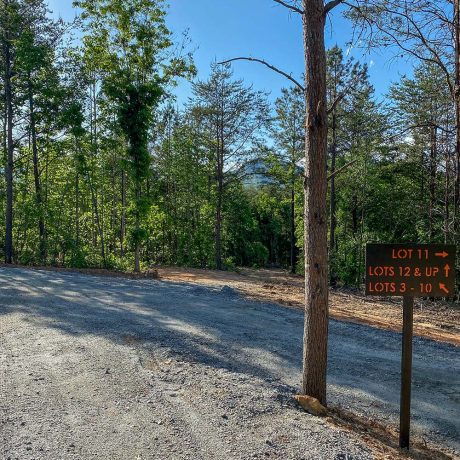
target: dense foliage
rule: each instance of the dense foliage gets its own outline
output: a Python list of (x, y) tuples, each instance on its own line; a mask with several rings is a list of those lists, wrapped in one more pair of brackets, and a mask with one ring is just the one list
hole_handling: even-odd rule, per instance
[[(286, 88), (271, 108), (264, 93), (256, 91), (234, 76), (229, 65), (212, 64), (208, 78), (193, 80), (190, 102), (179, 110), (174, 103), (174, 86), (177, 78), (195, 78), (192, 56), (179, 47), (166, 25), (163, 0), (84, 0), (76, 2), (83, 12), (79, 23), (72, 26), (49, 20), (44, 0), (3, 0), (0, 16), (2, 54), (0, 88), (2, 99), (1, 164), (0, 217), (8, 222), (8, 183), (13, 185), (13, 261), (18, 263), (135, 269), (161, 264), (233, 269), (239, 266), (279, 266), (302, 272), (303, 204), (304, 100), (298, 88)], [(421, 61), (412, 78), (404, 77), (392, 87), (384, 104), (376, 101), (366, 66), (345, 57), (338, 46), (328, 51), (329, 152), (330, 276), (332, 284), (360, 285), (363, 279), (364, 247), (368, 241), (405, 242), (457, 242), (460, 217), (455, 202), (456, 165), (453, 102), (444, 76), (435, 65)], [(84, 38), (76, 44), (69, 40), (68, 29), (81, 27)], [(13, 152), (12, 180), (8, 175), (8, 153)], [(0, 240), (5, 240), (7, 226), (0, 228)]]

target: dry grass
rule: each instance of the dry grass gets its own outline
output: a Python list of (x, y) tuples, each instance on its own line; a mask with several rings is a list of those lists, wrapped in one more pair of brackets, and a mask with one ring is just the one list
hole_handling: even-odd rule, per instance
[(338, 407), (328, 407), (329, 416), (328, 421), (332, 424), (342, 429), (355, 433), (371, 448), (376, 460), (410, 459), (419, 460), (452, 460), (456, 458), (450, 453), (437, 446), (411, 435), (409, 450), (399, 448), (399, 434), (396, 428), (392, 426), (384, 425), (375, 421), (364, 418)]

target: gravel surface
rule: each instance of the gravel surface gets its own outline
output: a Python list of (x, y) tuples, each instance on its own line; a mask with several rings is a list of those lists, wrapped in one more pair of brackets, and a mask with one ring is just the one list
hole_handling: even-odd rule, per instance
[[(375, 458), (373, 453), (356, 435), (303, 412), (291, 398), (299, 389), (302, 346), (302, 312), (275, 305), (243, 300), (229, 287), (217, 288), (150, 280), (133, 280), (20, 269), (0, 268), (0, 454), (2, 459), (305, 459), (362, 460)], [(328, 395), (329, 403), (390, 425), (398, 424), (400, 346), (400, 334), (331, 320)], [(421, 339), (414, 339), (413, 430), (416, 435), (448, 447), (457, 456), (460, 452), (460, 357), (456, 346)]]

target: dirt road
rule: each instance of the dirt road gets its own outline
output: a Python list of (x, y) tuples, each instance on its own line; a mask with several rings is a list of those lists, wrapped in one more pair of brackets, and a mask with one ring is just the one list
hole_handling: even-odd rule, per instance
[[(295, 308), (304, 308), (304, 276), (290, 274), (280, 269), (255, 269), (242, 268), (239, 273), (176, 267), (162, 267), (158, 270), (162, 279), (174, 281), (185, 281), (217, 286), (227, 285), (233, 287), (246, 296), (251, 298), (278, 303)], [(401, 331), (402, 317), (401, 298), (395, 297), (385, 300), (378, 297), (365, 297), (357, 291), (353, 292), (345, 290), (331, 290), (330, 295), (330, 314), (332, 318), (392, 330), (397, 332)], [(427, 302), (416, 298), (414, 313), (414, 334), (420, 337), (432, 339), (460, 346), (460, 304), (443, 302), (439, 300), (435, 302)]]
[[(397, 452), (337, 424), (335, 418), (317, 419), (301, 411), (291, 397), (299, 389), (302, 343), (302, 311), (242, 298), (233, 289), (162, 281), (96, 277), (79, 274), (0, 268), (0, 456), (5, 459), (303, 459), (351, 460), (378, 458), (397, 458)], [(332, 320), (330, 328), (328, 404), (353, 412), (362, 420), (373, 420), (394, 430), (398, 422), (400, 339), (398, 333)], [(413, 437), (426, 440), (429, 449), (423, 458), (451, 459), (460, 454), (460, 359), (457, 347), (418, 338), (414, 342)]]

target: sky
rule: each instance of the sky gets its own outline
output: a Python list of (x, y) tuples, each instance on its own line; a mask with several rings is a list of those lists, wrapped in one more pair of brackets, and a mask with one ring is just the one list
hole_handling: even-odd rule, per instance
[[(169, 0), (167, 22), (168, 28), (180, 39), (183, 32), (188, 31), (199, 79), (205, 80), (209, 74), (211, 61), (218, 61), (240, 56), (245, 56), (263, 59), (300, 80), (304, 65), (303, 56), (301, 19), (299, 15), (270, 0)], [(348, 44), (352, 36), (352, 26), (342, 15), (340, 9), (336, 9), (328, 17), (325, 37), (327, 47), (338, 45), (347, 53), (357, 59), (368, 64), (371, 82), (375, 88), (377, 97), (381, 99), (387, 91), (391, 83), (399, 80), (402, 75), (411, 75), (412, 71), (411, 64), (400, 59), (394, 60), (390, 50), (383, 53), (377, 50), (367, 53), (357, 47), (349, 48)], [(273, 101), (280, 93), (281, 88), (291, 85), (288, 80), (260, 64), (253, 62), (238, 61), (233, 63), (234, 74), (236, 78), (243, 78), (247, 84), (252, 84), (255, 90), (264, 90), (270, 93), (269, 99)], [(69, 20), (73, 19), (78, 11), (72, 7), (72, 0), (48, 0), (48, 5), (54, 16)], [(185, 103), (190, 95), (190, 84), (182, 81), (175, 91), (179, 104)]]

